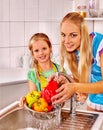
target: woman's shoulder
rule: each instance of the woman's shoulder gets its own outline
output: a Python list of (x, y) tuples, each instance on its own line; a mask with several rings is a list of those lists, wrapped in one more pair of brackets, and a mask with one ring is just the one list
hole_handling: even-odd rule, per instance
[(103, 38), (103, 34), (98, 32), (92, 32), (88, 35), (92, 36), (92, 38), (96, 38), (102, 40)]
[(103, 34), (96, 32), (92, 32), (91, 34), (90, 32), (90, 37), (92, 37), (92, 47), (96, 49), (97, 50), (99, 46), (103, 45)]
[(89, 35), (92, 36), (92, 48), (93, 56), (96, 57), (96, 55), (100, 54), (99, 53), (99, 51), (100, 53), (103, 48), (103, 34), (97, 32), (93, 32)]

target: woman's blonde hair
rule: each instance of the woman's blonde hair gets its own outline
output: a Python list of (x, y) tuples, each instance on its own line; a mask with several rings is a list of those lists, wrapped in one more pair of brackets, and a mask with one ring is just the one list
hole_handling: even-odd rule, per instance
[[(40, 40), (45, 41), (50, 48), (52, 47), (52, 45), (49, 38), (46, 34), (42, 33), (38, 33), (34, 34), (30, 39), (29, 44), (29, 49), (31, 52), (32, 56), (33, 56), (33, 43), (34, 45), (36, 41)], [(34, 67), (36, 71), (36, 74), (39, 81), (40, 79), (39, 69), (38, 62), (34, 57), (32, 57), (33, 61), (33, 63), (32, 67)]]
[[(80, 29), (81, 37), (80, 52), (80, 56), (79, 63), (77, 63), (76, 58), (76, 56), (74, 52), (70, 52), (66, 51), (66, 49), (63, 44), (62, 42), (61, 45), (61, 65), (62, 69), (64, 65), (64, 60), (66, 59), (68, 63), (70, 69), (73, 75), (74, 79), (78, 82), (89, 82), (90, 67), (91, 65), (92, 58), (91, 47), (89, 35), (87, 26), (84, 20), (84, 19), (79, 13), (75, 12), (70, 12), (72, 13), (68, 13), (63, 19), (61, 23), (61, 24), (60, 28), (62, 26), (63, 22), (67, 21), (68, 22), (72, 22), (77, 25)], [(68, 26), (67, 28), (69, 28)]]

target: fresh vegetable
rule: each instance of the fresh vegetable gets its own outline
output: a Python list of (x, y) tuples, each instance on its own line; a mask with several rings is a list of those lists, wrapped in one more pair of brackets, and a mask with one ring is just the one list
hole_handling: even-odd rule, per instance
[(53, 110), (52, 102), (51, 101), (51, 97), (55, 95), (56, 94), (56, 90), (59, 86), (57, 82), (58, 81), (50, 81), (46, 87), (45, 86), (44, 90), (41, 91), (43, 92), (34, 91), (30, 93), (29, 92), (26, 96), (26, 100), (28, 107), (36, 111), (41, 112), (48, 112)]
[(48, 104), (45, 99), (41, 97), (42, 98), (40, 98), (32, 105), (32, 109), (36, 110), (34, 111), (42, 112), (46, 112), (51, 111), (53, 107), (48, 105)]
[(27, 93), (26, 97), (26, 101), (28, 105), (29, 108), (31, 108), (33, 103), (37, 101), (41, 96), (41, 92), (35, 91)]
[(56, 90), (59, 86), (57, 82), (58, 81), (50, 81), (47, 86), (46, 86), (42, 92), (42, 97), (46, 99), (44, 100), (46, 100), (48, 104), (52, 104), (51, 99), (51, 97), (55, 95), (56, 94)]

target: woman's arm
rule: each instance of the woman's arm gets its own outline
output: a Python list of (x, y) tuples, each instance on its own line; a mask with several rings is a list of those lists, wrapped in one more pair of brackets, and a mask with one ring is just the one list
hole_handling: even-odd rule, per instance
[(87, 94), (91, 93), (100, 94), (98, 93), (103, 93), (103, 80), (101, 81), (100, 81), (92, 83), (75, 83), (74, 85), (75, 91), (85, 93), (89, 93)]
[(55, 91), (59, 94), (56, 94), (56, 95), (52, 97), (53, 104), (55, 104), (65, 102), (65, 100), (69, 100), (67, 99), (71, 98), (71, 96), (77, 92), (83, 93), (87, 93), (87, 94), (91, 93), (100, 94), (98, 93), (103, 93), (103, 80), (98, 82), (92, 83), (66, 83), (62, 85), (60, 85), (62, 86)]

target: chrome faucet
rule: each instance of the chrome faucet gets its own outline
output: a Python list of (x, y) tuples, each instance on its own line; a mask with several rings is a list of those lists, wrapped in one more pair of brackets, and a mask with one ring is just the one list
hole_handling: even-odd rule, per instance
[[(70, 98), (70, 114), (75, 115), (76, 113), (76, 109), (77, 103), (75, 99), (76, 99), (75, 94)], [(62, 72), (58, 72), (58, 75), (63, 75), (65, 78), (66, 76), (66, 78), (70, 83), (73, 82), (74, 82), (74, 81), (71, 76)]]

